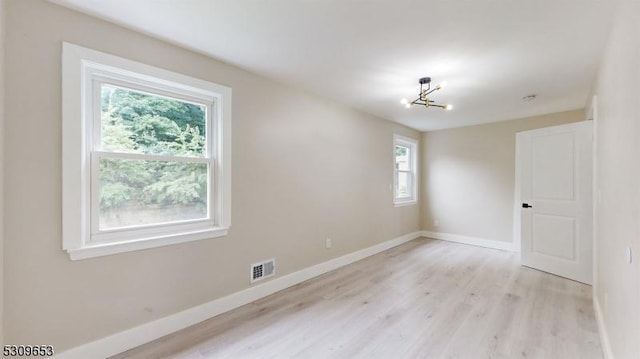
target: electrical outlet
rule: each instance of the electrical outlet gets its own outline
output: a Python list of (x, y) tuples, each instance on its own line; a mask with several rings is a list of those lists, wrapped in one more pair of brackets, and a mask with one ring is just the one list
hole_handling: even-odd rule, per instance
[(328, 249), (332, 247), (332, 240), (330, 238), (326, 238), (325, 245), (326, 249)]

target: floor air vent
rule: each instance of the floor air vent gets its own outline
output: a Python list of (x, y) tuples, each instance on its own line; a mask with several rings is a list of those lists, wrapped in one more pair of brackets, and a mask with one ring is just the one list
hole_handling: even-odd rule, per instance
[(252, 283), (274, 275), (275, 273), (275, 259), (271, 259), (260, 263), (254, 264), (251, 267), (250, 277)]

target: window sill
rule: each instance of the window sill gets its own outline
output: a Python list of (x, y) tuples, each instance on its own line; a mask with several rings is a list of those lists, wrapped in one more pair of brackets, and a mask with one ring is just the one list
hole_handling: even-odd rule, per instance
[(220, 237), (228, 234), (229, 227), (218, 227), (216, 228), (190, 232), (177, 235), (165, 236), (135, 240), (131, 240), (119, 242), (98, 243), (88, 244), (79, 248), (67, 250), (72, 261), (78, 260), (140, 250), (176, 244), (205, 239)]
[(406, 201), (395, 201), (394, 203), (394, 207), (401, 207), (405, 206), (416, 205), (417, 204), (417, 200), (408, 200)]

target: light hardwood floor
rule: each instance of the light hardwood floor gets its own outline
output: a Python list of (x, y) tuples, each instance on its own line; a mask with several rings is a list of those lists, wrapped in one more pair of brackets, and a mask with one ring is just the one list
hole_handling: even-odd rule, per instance
[(434, 240), (418, 239), (316, 278), (119, 355), (113, 358), (433, 358), (545, 358), (574, 359), (603, 358), (592, 306), (591, 287), (519, 265), (518, 254)]

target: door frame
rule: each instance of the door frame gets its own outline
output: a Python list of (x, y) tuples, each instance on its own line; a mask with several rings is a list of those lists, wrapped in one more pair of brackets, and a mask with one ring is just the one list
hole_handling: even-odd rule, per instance
[[(596, 272), (597, 266), (596, 259), (596, 245), (597, 225), (596, 227), (597, 202), (599, 198), (597, 195), (597, 178), (596, 174), (597, 166), (596, 152), (597, 146), (595, 126), (597, 123), (597, 117), (596, 96), (593, 96), (590, 106), (586, 113), (586, 120), (548, 127), (556, 127), (567, 126), (589, 122), (592, 122), (593, 129), (592, 152), (592, 194), (592, 205), (593, 209), (592, 220), (592, 268), (593, 272), (591, 281), (594, 289), (596, 285)], [(516, 133), (515, 164), (515, 184), (514, 189), (513, 228), (514, 248), (515, 252), (522, 253), (521, 222), (521, 175), (520, 177), (522, 157), (521, 144), (522, 138), (525, 133), (546, 129), (544, 128), (521, 131)]]
[(597, 249), (598, 223), (598, 209), (600, 201), (600, 192), (598, 182), (598, 161), (597, 152), (598, 148), (597, 129), (598, 122), (597, 99), (597, 95), (593, 95), (586, 113), (585, 120), (588, 121), (592, 121), (593, 129), (592, 147), (593, 151), (592, 166), (592, 187), (592, 203), (593, 207), (592, 218), (592, 271), (593, 269), (592, 278), (593, 297), (595, 298), (595, 293), (598, 284), (597, 279), (598, 262)]

